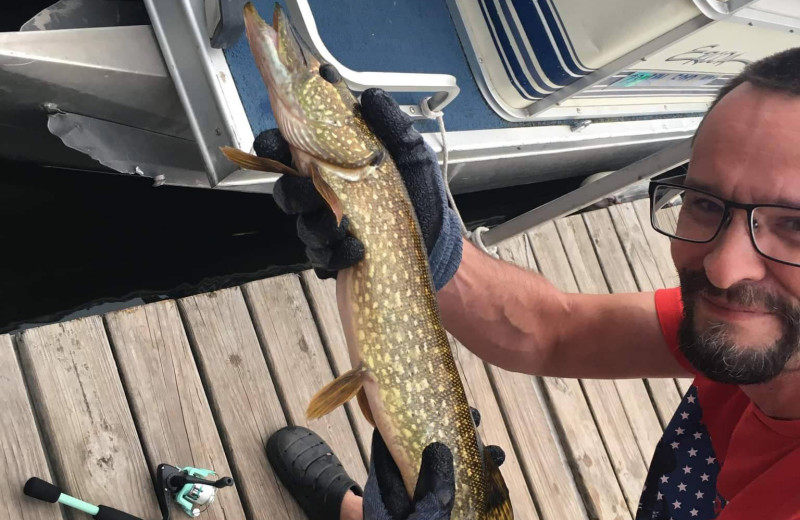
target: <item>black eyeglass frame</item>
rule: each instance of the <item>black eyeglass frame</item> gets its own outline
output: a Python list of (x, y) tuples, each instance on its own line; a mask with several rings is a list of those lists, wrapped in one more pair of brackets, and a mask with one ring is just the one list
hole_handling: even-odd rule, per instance
[[(677, 180), (684, 180), (687, 175), (683, 174), (661, 180), (652, 180), (649, 185), (650, 211), (651, 225), (655, 231), (670, 238), (692, 243), (709, 243), (716, 239), (722, 228), (732, 220), (731, 208), (745, 210), (747, 214), (747, 219), (750, 237), (754, 248), (758, 254), (772, 261), (800, 268), (800, 263), (794, 263), (772, 257), (761, 250), (757, 244), (754, 232), (754, 210), (761, 208), (780, 208), (800, 211), (800, 207), (777, 204), (746, 204), (726, 199), (708, 191), (682, 184), (676, 184)], [(718, 227), (710, 239), (706, 240), (696, 240), (679, 237), (660, 230), (655, 224), (654, 194), (658, 186), (662, 186), (695, 191), (707, 195), (724, 203), (723, 216)]]

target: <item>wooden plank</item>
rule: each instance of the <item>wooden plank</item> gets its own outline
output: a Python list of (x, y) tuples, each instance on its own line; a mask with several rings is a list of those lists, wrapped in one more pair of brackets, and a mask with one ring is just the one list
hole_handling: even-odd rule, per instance
[(689, 378), (677, 378), (676, 382), (680, 391), (685, 395), (689, 390), (693, 384), (693, 380)]
[[(604, 277), (611, 292), (636, 292), (638, 289), (615, 231), (608, 211), (604, 209), (582, 214), (599, 260)], [(638, 379), (630, 380), (614, 380), (635, 435), (641, 452), (645, 460), (649, 461), (663, 432), (660, 422), (643, 381)]]
[(38, 408), (43, 435), (50, 445), (54, 474), (65, 491), (84, 500), (113, 507), (143, 518), (156, 518), (159, 512), (153, 491), (153, 484), (106, 335), (101, 318), (93, 316), (77, 320), (26, 330), (20, 336), (19, 349), (25, 373), (31, 384), (32, 399)]
[(178, 302), (191, 345), (199, 363), (200, 372), (205, 381), (210, 403), (218, 422), (245, 508), (249, 518), (256, 520), (281, 518), (304, 519), (304, 514), (285, 488), (279, 485), (267, 459), (265, 445), (270, 435), (287, 423), (244, 299), (238, 287), (185, 298)]
[[(645, 292), (658, 290), (666, 287), (645, 235), (633, 205), (628, 203), (609, 207), (608, 209), (626, 257), (631, 266), (639, 290)], [(669, 378), (651, 378), (647, 380), (662, 427), (666, 427), (671, 420), (681, 401), (681, 397), (673, 380)]]
[[(649, 462), (638, 449), (635, 436), (616, 386), (612, 380), (583, 379), (581, 383), (592, 410), (611, 462), (630, 510), (634, 515), (638, 508), (638, 503), (647, 473), (647, 466)], [(574, 277), (574, 282), (569, 278), (565, 279), (552, 276), (546, 271), (548, 278), (560, 289), (576, 287), (583, 293), (592, 294), (603, 294), (608, 292), (606, 284), (585, 225), (581, 217), (577, 215), (558, 220), (556, 226)], [(551, 264), (543, 261), (543, 268)], [(567, 263), (562, 259), (560, 263)]]
[[(663, 281), (666, 288), (675, 287), (679, 287), (679, 277), (672, 258), (671, 253), (670, 239), (654, 230), (650, 218), (650, 204), (648, 199), (642, 199), (631, 202), (637, 215), (646, 239), (657, 265)], [(680, 394), (683, 395), (691, 384), (692, 380), (690, 378), (683, 381), (675, 378), (675, 382)], [(671, 211), (669, 211), (670, 218), (674, 221), (676, 214)]]
[(351, 477), (364, 485), (367, 475), (363, 458), (344, 409), (340, 408), (313, 422), (306, 419), (306, 411), (312, 397), (334, 377), (301, 285), (298, 275), (287, 275), (250, 283), (243, 286), (245, 297), (250, 307), (253, 319), (289, 420), (293, 424), (307, 427), (315, 431), (329, 443)]
[(50, 482), (54, 481), (48, 468), (45, 454), (35, 422), (34, 413), (28, 397), (26, 389), (10, 336), (3, 334), (0, 338), (0, 389), (0, 407), (3, 411), (0, 423), (0, 462), (3, 466), (4, 478), (0, 479), (0, 510), (5, 511), (4, 517), (9, 519), (32, 520), (63, 520), (59, 507), (26, 497), (22, 492), (25, 482), (30, 478), (35, 476)]
[(490, 381), (495, 389), (500, 408), (505, 418), (510, 436), (531, 489), (543, 520), (587, 519), (587, 515), (555, 430), (551, 416), (544, 404), (544, 398), (539, 382), (536, 378), (518, 373), (508, 372), (493, 366), (489, 366)]
[[(584, 472), (577, 471), (582, 485), (579, 489), (557, 431), (550, 411), (547, 406), (542, 383), (539, 379), (528, 375), (508, 372), (493, 366), (488, 366), (489, 371), (498, 399), (498, 403), (503, 410), (511, 437), (520, 455), (522, 466), (544, 519), (566, 518), (584, 518), (587, 514), (580, 494), (593, 498)], [(527, 238), (523, 235), (503, 242), (497, 251), (502, 259), (526, 269), (535, 269), (535, 263), (527, 243)], [(590, 499), (589, 509), (595, 511), (595, 503)]]
[[(560, 510), (574, 518), (585, 517), (586, 512), (572, 474), (550, 413), (545, 403), (541, 382), (536, 378), (522, 374), (508, 372), (496, 367), (486, 364), (491, 383), (495, 390), (497, 402), (507, 421), (507, 430), (511, 437), (512, 445), (519, 453), (518, 457), (529, 487), (539, 507), (542, 518), (558, 518)], [(498, 251), (500, 258), (525, 269), (535, 268), (535, 261), (526, 236), (520, 235), (499, 244)], [(548, 471), (556, 471), (554, 479), (561, 480), (555, 494), (547, 488), (553, 484), (546, 482)], [(532, 457), (531, 446), (544, 446), (548, 453), (538, 453), (536, 457)], [(517, 388), (523, 389), (523, 393), (518, 393)]]
[[(635, 515), (646, 474), (646, 463), (637, 448), (633, 431), (614, 382), (609, 380), (582, 380), (581, 384), (611, 465), (630, 512)], [(605, 293), (607, 289), (583, 221), (577, 216), (558, 220), (554, 226), (531, 233), (530, 238), (542, 273), (559, 289), (566, 292)], [(571, 270), (563, 266), (572, 266)]]
[(654, 259), (635, 210), (630, 203), (610, 206), (607, 210), (623, 251), (638, 287), (639, 292), (653, 291), (664, 286), (660, 271)]
[(659, 233), (653, 229), (650, 219), (650, 209), (649, 200), (645, 199), (641, 199), (633, 202), (632, 204), (644, 234), (645, 239), (649, 246), (665, 287), (677, 287), (679, 284), (678, 275), (671, 255), (669, 238)]
[(462, 378), (470, 405), (479, 410), (482, 419), (479, 431), (482, 441), (486, 445), (499, 445), (506, 452), (506, 458), (501, 470), (508, 489), (514, 512), (516, 518), (538, 520), (539, 517), (529, 490), (517, 455), (509, 435), (492, 387), (482, 360), (472, 353), (451, 335), (450, 340), (456, 354), (456, 363)]
[(498, 253), (501, 259), (507, 262), (527, 270), (536, 271), (536, 263), (526, 234), (521, 234), (506, 240), (498, 244)]
[[(189, 466), (214, 470), (218, 476), (230, 476), (231, 472), (201, 380), (182, 323), (175, 301), (164, 301), (111, 313), (105, 316), (108, 331), (145, 450), (153, 464), (167, 463), (181, 467)], [(219, 520), (244, 520), (245, 516), (238, 494), (232, 490), (222, 490), (216, 497), (215, 501), (203, 514), (204, 518)], [(172, 513), (176, 519), (185, 513), (173, 502)]]
[[(322, 341), (332, 365), (333, 373), (337, 377), (352, 368), (346, 342), (339, 315), (336, 299), (336, 283), (334, 279), (322, 280), (318, 279), (313, 271), (304, 271), (302, 275), (302, 281), (308, 291), (308, 301), (318, 327)], [(373, 428), (364, 417), (356, 401), (352, 401), (345, 406), (362, 453), (363, 460), (368, 464), (370, 455)]]

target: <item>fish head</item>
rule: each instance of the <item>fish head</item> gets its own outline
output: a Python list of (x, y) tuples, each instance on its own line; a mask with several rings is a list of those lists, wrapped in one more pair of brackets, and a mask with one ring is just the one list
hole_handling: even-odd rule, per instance
[(384, 153), (382, 145), (367, 127), (360, 115), (359, 104), (336, 69), (316, 55), (299, 36), (281, 7), (276, 3), (272, 27), (263, 20), (251, 2), (243, 8), (246, 32), (253, 56), (269, 93), (271, 107), (281, 133), (288, 142), (296, 158), (302, 154), (308, 162), (321, 161), (334, 167), (346, 169), (359, 169), (374, 163)]

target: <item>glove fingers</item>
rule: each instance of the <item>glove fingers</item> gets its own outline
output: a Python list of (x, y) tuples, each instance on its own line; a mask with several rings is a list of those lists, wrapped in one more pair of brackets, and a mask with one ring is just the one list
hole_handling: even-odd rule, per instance
[(332, 271), (316, 267), (312, 267), (318, 279), (323, 280), (332, 278), (336, 279), (337, 275), (337, 271)]
[(259, 157), (263, 157), (275, 160), (285, 165), (292, 166), (292, 156), (288, 144), (277, 129), (271, 129), (263, 132), (257, 136), (254, 142), (254, 150)]
[(371, 455), (373, 468), (383, 503), (388, 513), (395, 519), (403, 519), (408, 517), (412, 511), (412, 506), (407, 493), (399, 470), (379, 433), (376, 429), (373, 434)]
[(486, 446), (486, 450), (493, 461), (498, 468), (505, 462), (506, 456), (504, 450), (500, 447), (496, 445), (490, 445)]
[(329, 209), (323, 209), (314, 212), (301, 214), (297, 219), (297, 232), (300, 239), (307, 247), (314, 248), (320, 248), (327, 247), (343, 240), (347, 235), (347, 231), (349, 224), (347, 217), (344, 217), (340, 225), (337, 226), (335, 216)]
[(476, 408), (470, 407), (470, 411), (472, 416), (473, 422), (474, 422), (476, 427), (480, 426), (481, 420), (481, 415), (479, 411)]
[(311, 262), (313, 267), (322, 269), (328, 271), (337, 271), (351, 267), (362, 259), (364, 255), (364, 249), (363, 245), (359, 240), (352, 236), (347, 236), (340, 242), (328, 247), (313, 248), (309, 247), (306, 248), (306, 254)]
[(431, 495), (433, 496), (439, 509), (448, 511), (452, 509), (455, 495), (455, 480), (453, 458), (452, 453), (448, 447), (441, 443), (435, 442), (424, 448), (419, 476), (414, 495), (414, 502), (421, 502)]
[(287, 175), (283, 175), (276, 182), (273, 189), (273, 197), (276, 203), (283, 212), (290, 215), (295, 215), (317, 211), (321, 209), (326, 208), (326, 204), (313, 185), (311, 179), (303, 177), (298, 177)]
[(413, 122), (399, 107), (395, 100), (383, 90), (378, 88), (372, 88), (363, 92), (361, 97), (362, 115), (369, 127), (382, 142), (399, 166), (413, 148), (425, 149), (423, 137), (413, 127)]

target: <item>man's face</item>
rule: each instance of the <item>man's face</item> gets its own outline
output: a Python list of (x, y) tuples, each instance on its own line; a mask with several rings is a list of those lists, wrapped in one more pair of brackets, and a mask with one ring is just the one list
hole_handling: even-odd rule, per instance
[[(672, 256), (680, 275), (685, 317), (680, 330), (681, 349), (692, 364), (709, 378), (725, 383), (750, 384), (766, 382), (784, 371), (800, 368), (800, 268), (774, 262), (759, 255), (752, 245), (745, 210), (732, 210), (732, 220), (711, 243), (697, 244), (676, 240), (672, 240)], [(709, 114), (698, 133), (686, 183), (741, 203), (788, 203), (800, 207), (800, 113), (800, 98), (763, 90), (745, 83), (727, 95)]]

